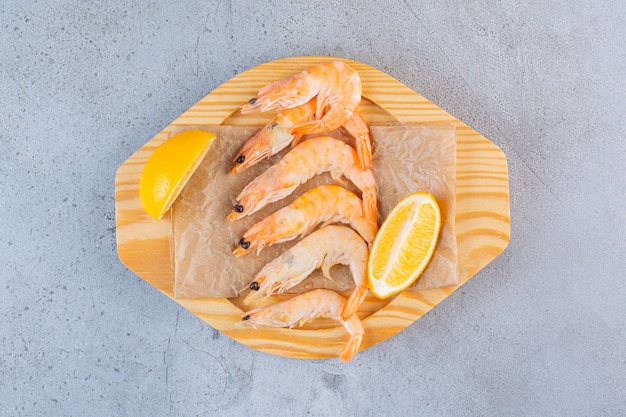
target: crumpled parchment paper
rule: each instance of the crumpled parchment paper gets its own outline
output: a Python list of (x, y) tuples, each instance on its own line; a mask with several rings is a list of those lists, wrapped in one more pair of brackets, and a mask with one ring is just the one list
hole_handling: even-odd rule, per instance
[[(259, 255), (251, 253), (237, 258), (232, 253), (236, 243), (250, 226), (276, 210), (288, 204), (305, 191), (318, 185), (333, 182), (328, 174), (318, 176), (297, 188), (292, 195), (267, 207), (251, 216), (230, 223), (226, 216), (236, 203), (236, 197), (246, 184), (280, 159), (290, 148), (236, 175), (231, 175), (232, 160), (244, 142), (257, 131), (259, 127), (239, 126), (201, 126), (196, 128), (213, 131), (217, 137), (207, 155), (172, 207), (172, 257), (175, 278), (174, 293), (176, 298), (212, 298), (235, 297), (247, 291), (247, 286), (264, 265), (295, 244), (299, 239), (265, 248)], [(402, 126), (371, 126), (374, 150), (371, 168), (377, 181), (378, 191), (379, 225), (402, 197), (417, 191), (429, 191), (436, 197), (442, 211), (443, 224), (438, 246), (428, 267), (411, 289), (435, 288), (457, 284), (457, 252), (454, 228), (455, 216), (455, 178), (456, 148), (455, 131), (453, 125)], [(354, 288), (348, 267), (336, 266), (331, 269), (332, 280), (325, 279), (318, 270), (290, 292), (301, 292), (315, 288), (327, 288), (339, 291)], [(339, 130), (329, 134), (353, 144), (351, 139)], [(347, 180), (343, 185), (360, 195)]]

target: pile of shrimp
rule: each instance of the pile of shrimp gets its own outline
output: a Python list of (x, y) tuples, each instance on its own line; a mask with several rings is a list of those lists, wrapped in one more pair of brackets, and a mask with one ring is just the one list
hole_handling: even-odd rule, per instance
[[(293, 327), (321, 317), (330, 318), (342, 324), (350, 336), (340, 356), (341, 361), (350, 361), (360, 347), (364, 332), (357, 311), (369, 292), (366, 268), (370, 246), (378, 230), (376, 182), (370, 168), (372, 153), (371, 136), (366, 121), (355, 111), (361, 100), (362, 88), (358, 72), (339, 60), (313, 66), (299, 73), (272, 83), (259, 90), (258, 94), (240, 109), (243, 114), (255, 111), (278, 111), (275, 117), (246, 142), (233, 160), (232, 174), (236, 174), (291, 146), (282, 159), (252, 181), (237, 196), (237, 202), (227, 217), (232, 221), (248, 216), (293, 193), (297, 187), (317, 175), (327, 171), (337, 183), (345, 176), (360, 192), (360, 197), (342, 186), (333, 184), (322, 185), (305, 192), (289, 204), (255, 224), (244, 233), (233, 252), (236, 257), (252, 252), (259, 253), (263, 248), (305, 236), (300, 241), (262, 268), (247, 287), (250, 291), (245, 298), (246, 303), (283, 293), (303, 281), (316, 269), (321, 269), (325, 277), (330, 278), (330, 268), (337, 264), (348, 265), (356, 288), (347, 299), (332, 290), (314, 289), (281, 302), (243, 312), (241, 325), (253, 326)], [(341, 127), (355, 138), (355, 148), (326, 134)]]

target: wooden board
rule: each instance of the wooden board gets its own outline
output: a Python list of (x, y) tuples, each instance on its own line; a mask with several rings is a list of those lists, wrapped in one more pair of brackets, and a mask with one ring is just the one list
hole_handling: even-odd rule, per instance
[[(235, 327), (241, 316), (240, 299), (203, 299), (195, 300), (173, 299), (173, 269), (170, 250), (170, 221), (168, 217), (159, 222), (154, 221), (143, 211), (138, 194), (138, 183), (143, 166), (154, 149), (170, 136), (172, 127), (201, 127), (205, 125), (263, 125), (269, 121), (269, 115), (263, 114), (242, 116), (237, 109), (257, 93), (259, 88), (272, 81), (291, 75), (317, 63), (340, 58), (328, 57), (292, 57), (266, 63), (241, 73), (214, 90), (149, 141), (120, 166), (115, 181), (117, 244), (119, 257), (128, 268), (216, 329), (247, 346), (270, 354), (298, 358), (321, 358), (339, 356), (347, 336), (343, 327), (320, 320), (302, 329), (252, 329)], [(342, 59), (357, 70), (362, 80), (364, 101), (358, 109), (370, 125), (417, 124), (455, 124), (457, 140), (456, 207), (456, 231), (458, 250), (459, 287), (501, 253), (508, 244), (510, 233), (508, 174), (506, 158), (499, 148), (474, 130), (406, 86), (379, 70), (358, 62)], [(367, 348), (393, 336), (414, 322), (458, 288), (458, 286), (424, 291), (406, 291), (391, 300), (382, 301), (370, 296), (359, 311), (366, 332), (361, 349)]]

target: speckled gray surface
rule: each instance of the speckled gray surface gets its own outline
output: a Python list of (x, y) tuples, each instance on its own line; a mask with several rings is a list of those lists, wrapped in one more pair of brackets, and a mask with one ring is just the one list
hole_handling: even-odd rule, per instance
[[(626, 103), (626, 3), (566, 1), (510, 5), (506, 2), (403, 1), (323, 2), (313, 0), (288, 2), (181, 1), (87, 2), (73, 0), (5, 1), (0, 13), (0, 416), (137, 416), (256, 415), (260, 416), (497, 415), (626, 415), (626, 197), (626, 143), (623, 132)], [(269, 60), (292, 55), (333, 55), (354, 59), (384, 70), (478, 130), (504, 150), (509, 161), (512, 226), (511, 242), (505, 253), (423, 318), (392, 339), (360, 353), (352, 362), (291, 360), (259, 353), (224, 337), (126, 269), (118, 260), (115, 247), (114, 178), (117, 167), (134, 151), (203, 96), (239, 72)]]

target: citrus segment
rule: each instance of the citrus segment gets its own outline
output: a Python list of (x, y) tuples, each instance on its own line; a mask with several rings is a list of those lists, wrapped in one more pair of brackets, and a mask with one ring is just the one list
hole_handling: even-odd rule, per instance
[(405, 289), (418, 279), (427, 266), (434, 252), (438, 239), (441, 226), (441, 216), (439, 207), (435, 199), (431, 194), (424, 192), (410, 194), (397, 204), (383, 223), (373, 243), (368, 263), (368, 273), (370, 288), (373, 294), (379, 298), (386, 298)]
[(160, 220), (169, 209), (189, 179), (203, 160), (211, 145), (216, 135), (210, 132), (199, 130), (188, 130), (171, 137), (158, 146), (148, 159), (142, 171), (139, 184), (140, 200), (146, 212), (156, 220)]

